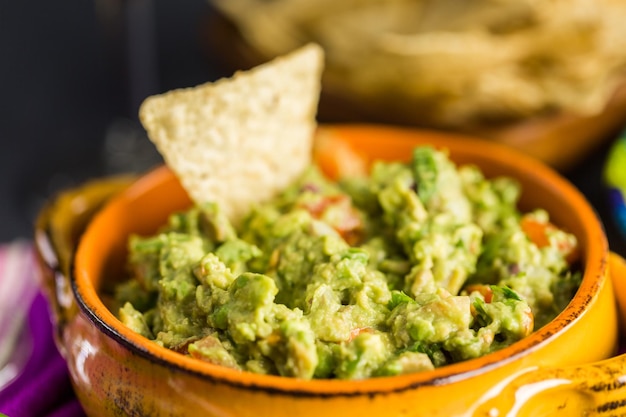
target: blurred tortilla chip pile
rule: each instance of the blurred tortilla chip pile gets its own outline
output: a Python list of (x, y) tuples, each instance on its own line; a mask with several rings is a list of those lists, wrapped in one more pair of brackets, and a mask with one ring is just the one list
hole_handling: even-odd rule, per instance
[(600, 113), (624, 78), (626, 59), (626, 1), (619, 0), (345, 0), (209, 0), (234, 23), (247, 43), (265, 57), (278, 56), (311, 41), (319, 43), (326, 52), (325, 85), (335, 85), (364, 101), (377, 104), (376, 108), (394, 116), (394, 121), (427, 126), (452, 128), (480, 124), (508, 123), (533, 116), (564, 112), (585, 116)]
[(219, 203), (220, 208), (232, 221), (236, 221), (249, 211), (251, 206), (268, 199), (294, 181), (311, 162), (312, 147), (323, 64), (323, 51), (318, 45), (310, 44), (250, 70), (237, 72), (231, 77), (189, 88), (175, 90), (146, 98), (140, 108), (140, 119), (150, 138), (192, 199), (200, 204), (210, 201)]

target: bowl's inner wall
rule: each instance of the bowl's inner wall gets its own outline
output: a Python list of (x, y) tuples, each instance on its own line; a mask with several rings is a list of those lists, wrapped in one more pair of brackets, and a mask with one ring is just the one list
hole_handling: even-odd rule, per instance
[(190, 207), (191, 202), (187, 194), (176, 177), (164, 166), (151, 172), (142, 178), (103, 210), (93, 223), (93, 236), (98, 236), (98, 240), (87, 254), (90, 258), (87, 265), (93, 265), (92, 282), (97, 292), (111, 293), (113, 287), (128, 276), (126, 267), (127, 257), (127, 244), (130, 234), (149, 235), (154, 233), (164, 224), (171, 213)]

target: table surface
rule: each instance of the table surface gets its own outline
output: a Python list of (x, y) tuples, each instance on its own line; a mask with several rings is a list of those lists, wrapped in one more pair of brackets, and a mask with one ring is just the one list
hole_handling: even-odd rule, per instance
[[(160, 162), (160, 158), (137, 122), (136, 110), (141, 99), (147, 95), (179, 87), (194, 85), (228, 75), (207, 51), (201, 35), (201, 26), (212, 12), (206, 0), (188, 0), (184, 2), (171, 2), (164, 0), (119, 2), (72, 0), (58, 3), (36, 0), (29, 2), (0, 2), (0, 77), (3, 94), (0, 110), (0, 138), (3, 150), (0, 154), (0, 243), (31, 236), (34, 218), (46, 200), (61, 189), (82, 183), (88, 179), (124, 171), (140, 172)], [(609, 213), (601, 175), (608, 148), (614, 138), (608, 138), (591, 154), (564, 174), (587, 196), (605, 225), (611, 248), (626, 255), (626, 243), (617, 232)], [(129, 37), (142, 40), (142, 48), (134, 48)], [(130, 22), (130, 29), (118, 26), (124, 20)], [(124, 11), (116, 9), (122, 2), (128, 6)]]

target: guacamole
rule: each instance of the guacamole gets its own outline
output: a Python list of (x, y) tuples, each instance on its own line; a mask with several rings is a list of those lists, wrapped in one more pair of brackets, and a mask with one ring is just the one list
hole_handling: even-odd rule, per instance
[(325, 178), (317, 167), (311, 167), (298, 180), (269, 203), (254, 207), (236, 229), (215, 204), (210, 202), (172, 215), (156, 236), (132, 236), (129, 241), (129, 280), (115, 288), (120, 321), (155, 343), (201, 360), (240, 370), (308, 379), (313, 378), (359, 379), (425, 371), (490, 353), (520, 340), (555, 317), (569, 301), (580, 283), (580, 273), (572, 266), (576, 261), (576, 238), (551, 224), (547, 212), (541, 209), (522, 214), (517, 208), (520, 186), (511, 178), (486, 179), (476, 166), (456, 166), (445, 152), (426, 146), (414, 148), (411, 163), (376, 162), (369, 175), (334, 182)]

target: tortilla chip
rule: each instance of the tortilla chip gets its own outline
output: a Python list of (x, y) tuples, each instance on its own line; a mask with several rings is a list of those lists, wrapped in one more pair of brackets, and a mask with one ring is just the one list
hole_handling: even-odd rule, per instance
[(142, 103), (139, 113), (141, 122), (167, 164), (177, 176), (192, 199), (198, 204), (210, 201), (218, 203), (228, 217), (236, 223), (255, 204), (268, 200), (294, 180), (311, 162), (313, 134), (316, 128), (316, 116), (321, 86), (321, 75), (323, 63), (323, 51), (318, 45), (311, 44), (248, 71), (238, 72), (231, 77), (189, 88), (174, 90), (163, 94), (149, 97)]

